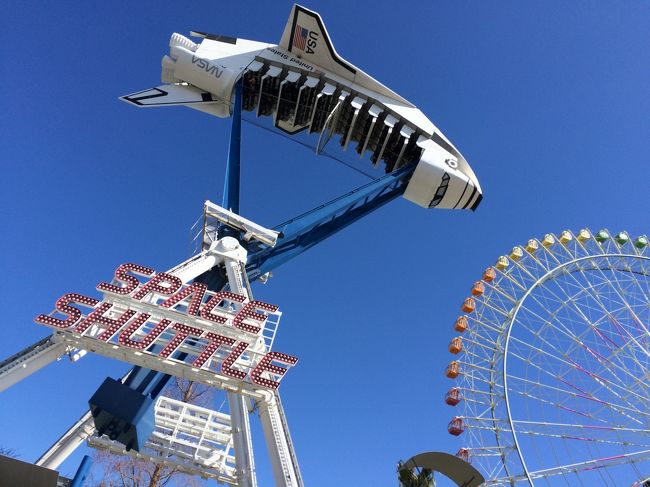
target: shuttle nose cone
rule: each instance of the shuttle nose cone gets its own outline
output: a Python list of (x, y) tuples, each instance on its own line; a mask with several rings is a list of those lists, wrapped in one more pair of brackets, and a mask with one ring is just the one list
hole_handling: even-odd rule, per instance
[(468, 209), (475, 211), (479, 204), (481, 203), (483, 196), (480, 184), (473, 171), (465, 159), (461, 155), (460, 157), (458, 170), (468, 181), (466, 190), (464, 195), (461, 196), (462, 209)]
[(479, 188), (478, 192), (478, 196), (470, 208), (470, 210), (475, 211), (481, 202), (483, 198), (483, 195)]
[(423, 148), (422, 156), (416, 168), (404, 194), (405, 198), (425, 208), (462, 209), (476, 210), (482, 199), (482, 192), (478, 181), (473, 171), (467, 162), (462, 156), (451, 144), (441, 137), (436, 142), (435, 138), (426, 140), (419, 145)]

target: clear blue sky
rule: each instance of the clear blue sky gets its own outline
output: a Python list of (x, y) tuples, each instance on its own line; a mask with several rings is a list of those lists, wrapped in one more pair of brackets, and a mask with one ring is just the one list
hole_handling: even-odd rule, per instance
[[(427, 449), (455, 452), (463, 442), (446, 434), (446, 424), (455, 411), (441, 401), (451, 384), (442, 372), (451, 357), (446, 351), (459, 305), (483, 270), (514, 245), (553, 230), (607, 227), (636, 234), (649, 233), (650, 87), (650, 3), (638, 1), (510, 2), (360, 2), (306, 2), (322, 15), (338, 53), (418, 106), (462, 151), (482, 184), (485, 198), (476, 213), (423, 210), (401, 198), (277, 270), (268, 285), (254, 289), (258, 298), (278, 304), (284, 313), (275, 349), (300, 356), (300, 363), (287, 374), (281, 390), (304, 477), (310, 487), (341, 485), (393, 485), (395, 462)], [(119, 101), (118, 96), (159, 84), (160, 66), (171, 33), (200, 30), (277, 43), (291, 8), (291, 2), (45, 2), (9, 0), (0, 19), (0, 162), (2, 170), (0, 201), (0, 292), (3, 318), (0, 356), (7, 357), (49, 333), (32, 318), (52, 309), (54, 301), (65, 292), (88, 294), (122, 262), (131, 261), (165, 270), (188, 257), (189, 228), (200, 215), (205, 198), (220, 201), (229, 123), (185, 108), (138, 110)], [(244, 124), (242, 214), (270, 227), (367, 181), (350, 169), (275, 135)], [(89, 398), (107, 374), (118, 378), (128, 366), (93, 355), (73, 364), (61, 360), (0, 395), (0, 446), (16, 448), (23, 459), (33, 461), (83, 412)], [(269, 485), (270, 474), (261, 435), (256, 439), (261, 485)], [(62, 474), (75, 472), (81, 453), (62, 465)]]

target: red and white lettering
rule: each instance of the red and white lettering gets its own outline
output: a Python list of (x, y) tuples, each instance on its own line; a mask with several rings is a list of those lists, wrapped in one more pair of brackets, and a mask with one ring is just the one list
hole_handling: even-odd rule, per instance
[(188, 314), (192, 316), (197, 316), (208, 286), (202, 283), (195, 282), (193, 284), (178, 292), (160, 304), (161, 307), (170, 308), (192, 296), (190, 303), (188, 306)]
[(270, 372), (283, 377), (288, 369), (272, 364), (273, 361), (292, 366), (296, 364), (299, 358), (278, 352), (269, 352), (264, 357), (251, 372), (250, 376), (252, 382), (258, 385), (274, 389), (277, 389), (279, 385), (279, 381), (275, 381), (261, 377), (264, 372)]
[(96, 288), (97, 290), (120, 295), (127, 295), (134, 291), (141, 282), (135, 277), (128, 274), (130, 272), (134, 274), (146, 277), (149, 277), (155, 273), (155, 270), (150, 268), (131, 263), (126, 263), (117, 267), (114, 274), (114, 279), (126, 285), (120, 286), (104, 282), (99, 283)]
[[(52, 316), (42, 314), (36, 317), (35, 322), (82, 336), (95, 325), (98, 332), (83, 337), (82, 345), (87, 346), (87, 339), (93, 338), (112, 344), (114, 348), (123, 347), (123, 353), (129, 348), (132, 363), (143, 363), (136, 356), (156, 343), (162, 350), (155, 355), (162, 361), (174, 355), (181, 366), (208, 371), (224, 380), (245, 381), (256, 386), (272, 389), (277, 389), (288, 368), (296, 364), (299, 358), (278, 352), (268, 352), (257, 362), (259, 354), (250, 351), (250, 333), (259, 337), (271, 314), (279, 312), (277, 306), (260, 301), (247, 301), (247, 296), (225, 291), (211, 293), (204, 283), (196, 282), (185, 286), (178, 277), (167, 273), (155, 273), (154, 269), (131, 263), (125, 263), (116, 268), (112, 282), (99, 282), (97, 290), (115, 296), (102, 301), (75, 293), (68, 293), (57, 300)], [(173, 310), (174, 314), (183, 313), (178, 322), (161, 316), (172, 315), (166, 310)], [(217, 333), (222, 326), (231, 325), (228, 337)], [(143, 305), (148, 310), (160, 307), (158, 312), (139, 312)], [(144, 305), (136, 303), (152, 296), (156, 298)], [(186, 358), (179, 350), (186, 351), (190, 358)], [(83, 306), (90, 309), (84, 317)], [(219, 371), (214, 363), (221, 361)], [(141, 282), (142, 277), (149, 278), (148, 282)], [(97, 347), (100, 354), (105, 347)], [(158, 316), (154, 321), (151, 314)]]
[(240, 342), (232, 351), (226, 358), (222, 364), (221, 371), (224, 375), (238, 379), (242, 380), (246, 377), (247, 373), (231, 368), (236, 361), (246, 349), (249, 345), (244, 342)]
[(241, 303), (245, 301), (245, 296), (225, 291), (222, 291), (215, 294), (202, 308), (200, 312), (200, 317), (218, 324), (224, 324), (227, 322), (227, 318), (218, 314), (213, 313), (213, 310), (225, 300), (233, 302)]
[(82, 318), (82, 312), (77, 308), (69, 305), (74, 303), (86, 306), (92, 308), (100, 302), (93, 298), (74, 293), (67, 293), (57, 300), (55, 306), (56, 310), (61, 313), (68, 316), (65, 320), (42, 314), (38, 315), (35, 319), (35, 322), (52, 327), (65, 329), (73, 326)]
[[(177, 292), (182, 287), (182, 281), (177, 277), (163, 272), (155, 275), (152, 279), (140, 288), (132, 297), (137, 300), (141, 300), (149, 294), (151, 293), (155, 293), (168, 296)], [(162, 284), (167, 284), (167, 286), (163, 286)]]
[[(111, 318), (104, 316), (113, 306), (111, 303), (104, 302), (75, 327), (73, 331), (80, 334), (84, 333), (91, 325), (96, 324), (104, 325), (105, 331), (98, 338), (106, 341), (128, 322), (137, 312), (133, 310), (127, 310), (116, 319)], [(110, 333), (110, 336), (104, 339), (106, 332)]]
[(159, 354), (158, 356), (162, 358), (167, 358), (180, 346), (187, 337), (191, 336), (197, 338), (201, 337), (203, 331), (197, 328), (192, 327), (179, 323), (174, 323), (171, 329), (177, 332), (176, 335)]
[(221, 345), (226, 345), (231, 346), (235, 343), (234, 339), (220, 335), (211, 332), (207, 332), (204, 338), (208, 338), (210, 342), (206, 347), (202, 353), (196, 358), (192, 364), (193, 367), (199, 368), (203, 366), (214, 354)]
[(251, 320), (259, 322), (263, 326), (267, 319), (267, 315), (257, 312), (256, 309), (261, 309), (270, 312), (274, 312), (278, 310), (278, 307), (274, 305), (260, 301), (252, 301), (248, 303), (238, 312), (233, 321), (233, 325), (234, 327), (256, 335), (261, 331), (261, 326), (257, 326), (245, 322), (245, 320)]
[(171, 323), (171, 320), (167, 319), (163, 319), (140, 340), (133, 340), (132, 337), (142, 326), (144, 326), (151, 316), (145, 313), (142, 313), (136, 317), (129, 326), (122, 331), (118, 337), (118, 342), (119, 344), (133, 349), (140, 350), (148, 348), (154, 340), (156, 340), (165, 330)]

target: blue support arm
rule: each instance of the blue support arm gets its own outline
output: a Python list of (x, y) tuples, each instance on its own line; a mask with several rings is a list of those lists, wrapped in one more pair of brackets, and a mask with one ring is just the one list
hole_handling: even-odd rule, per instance
[(248, 256), (247, 272), (250, 282), (300, 254), (404, 193), (408, 181), (414, 170), (414, 166), (406, 166), (369, 183), (335, 199), (275, 227), (274, 230), (281, 232), (277, 245), (272, 248), (257, 242), (247, 246)]
[[(403, 194), (415, 168), (414, 164), (399, 169), (290, 220), (274, 227), (281, 235), (273, 249), (258, 241), (242, 243), (248, 250), (247, 276), (251, 282), (305, 251), (356, 221)], [(221, 290), (227, 281), (220, 269), (216, 268), (200, 276), (196, 280), (206, 284), (212, 290)]]
[(70, 487), (83, 487), (85, 481), (93, 462), (92, 458), (87, 455), (85, 455), (75, 475), (70, 484)]
[(227, 163), (222, 202), (223, 207), (239, 215), (240, 203), (240, 178), (241, 144), (241, 122), (242, 100), (242, 83), (241, 79), (235, 84), (235, 93), (232, 117), (233, 117), (231, 129), (228, 159)]

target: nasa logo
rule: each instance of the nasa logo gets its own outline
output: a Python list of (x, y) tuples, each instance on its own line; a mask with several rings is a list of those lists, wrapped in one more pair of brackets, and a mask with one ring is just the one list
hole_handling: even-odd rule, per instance
[(223, 74), (223, 70), (221, 70), (216, 66), (211, 64), (206, 60), (202, 58), (192, 55), (192, 61), (191, 59), (192, 64), (198, 64), (199, 67), (205, 70), (208, 74), (212, 74), (217, 79)]

